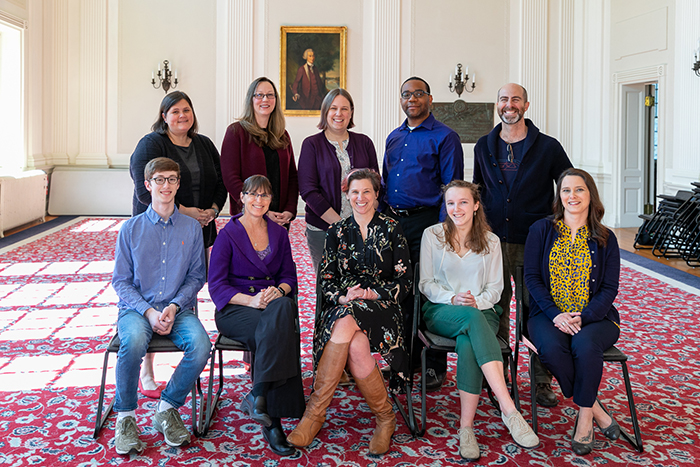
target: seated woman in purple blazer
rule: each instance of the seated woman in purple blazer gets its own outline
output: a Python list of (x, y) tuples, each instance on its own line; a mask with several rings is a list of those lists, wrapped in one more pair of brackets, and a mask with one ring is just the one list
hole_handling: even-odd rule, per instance
[(209, 274), (209, 291), (216, 308), (215, 320), (218, 330), (225, 336), (246, 344), (255, 355), (253, 373), (255, 378), (252, 391), (243, 398), (240, 407), (254, 421), (263, 425), (263, 434), (273, 452), (282, 456), (292, 455), (296, 451), (287, 442), (280, 421), (282, 417), (300, 418), (305, 408), (300, 363), (300, 335), (296, 320), (298, 312), (293, 296), (297, 287), (297, 277), (287, 230), (266, 216), (272, 197), (272, 187), (268, 179), (261, 175), (254, 175), (245, 180), (240, 196), (244, 212), (232, 218), (219, 233), (211, 254)]
[(377, 158), (374, 145), (370, 138), (365, 135), (347, 131), (353, 127), (354, 105), (351, 95), (344, 89), (338, 88), (327, 93), (321, 105), (320, 120), (317, 126), (322, 132), (305, 138), (300, 151), (298, 181), (300, 194), (306, 205), (305, 209), (307, 226), (306, 236), (314, 270), (318, 273), (318, 268), (323, 255), (326, 232), (331, 224), (348, 217), (353, 213), (348, 198), (341, 193), (341, 183), (353, 168), (369, 168), (379, 173)]

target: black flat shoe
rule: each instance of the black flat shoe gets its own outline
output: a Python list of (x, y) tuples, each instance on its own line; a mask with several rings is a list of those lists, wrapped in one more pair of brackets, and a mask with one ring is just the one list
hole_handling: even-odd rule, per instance
[(595, 431), (591, 430), (591, 441), (587, 443), (583, 443), (579, 442), (574, 439), (576, 433), (578, 422), (578, 415), (577, 415), (572, 435), (572, 448), (575, 454), (582, 456), (586, 455), (592, 452), (595, 440), (594, 432)]
[(258, 396), (254, 398), (251, 392), (248, 392), (240, 404), (240, 410), (250, 416), (252, 420), (266, 427), (270, 427), (272, 425), (272, 421), (267, 412), (266, 403), (266, 398), (263, 396)]
[(611, 416), (612, 423), (605, 429), (601, 428), (601, 432), (610, 440), (615, 440), (619, 439), (620, 435), (620, 427), (616, 420)]
[(287, 442), (286, 437), (281, 427), (277, 426), (271, 427), (263, 427), (263, 437), (268, 443), (271, 450), (276, 454), (280, 456), (292, 456), (296, 451), (294, 447), (293, 447)]
[(431, 368), (428, 368), (425, 376), (426, 384), (426, 392), (434, 392), (440, 390), (446, 378), (446, 373), (436, 374), (435, 370)]

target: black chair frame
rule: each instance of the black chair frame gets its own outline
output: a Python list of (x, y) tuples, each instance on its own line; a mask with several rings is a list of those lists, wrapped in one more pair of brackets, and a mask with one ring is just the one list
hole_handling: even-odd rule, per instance
[[(421, 316), (422, 305), (425, 300), (419, 289), (420, 273), (420, 265), (416, 263), (414, 271), (414, 298), (413, 335), (418, 337), (424, 344), (421, 354), (421, 420), (419, 425), (413, 413), (412, 405), (409, 401), (409, 413), (413, 418), (413, 426), (412, 433), (416, 436), (423, 436), (426, 430), (427, 420), (427, 396), (426, 391), (427, 351), (430, 350), (454, 353), (456, 348), (456, 340), (435, 334), (425, 329)], [(514, 362), (512, 349), (506, 341), (497, 336), (505, 364), (509, 365), (511, 381), (511, 396), (519, 412), (520, 410), (519, 395), (517, 385), (517, 367)], [(500, 406), (488, 384), (486, 387), (489, 399), (500, 412)], [(504, 314), (510, 310), (503, 310)]]
[[(536, 355), (536, 350), (525, 334), (526, 319), (523, 306), (524, 293), (523, 269), (520, 265), (516, 270), (515, 282), (516, 286), (516, 330), (515, 363), (517, 367), (520, 342), (530, 350), (528, 362), (531, 393), (532, 417), (533, 432), (538, 433), (538, 412), (536, 398), (536, 388), (533, 361)], [(628, 357), (615, 346), (614, 346), (604, 352), (604, 362), (617, 362), (621, 365), (630, 414), (634, 432), (633, 439), (626, 430), (621, 427), (621, 436), (627, 440), (637, 452), (643, 452), (643, 444), (627, 364)], [(609, 410), (598, 397), (601, 407), (610, 415)]]
[[(111, 412), (115, 402), (115, 397), (113, 397), (108, 406), (103, 409), (105, 394), (106, 378), (110, 353), (118, 354), (120, 343), (118, 332), (111, 339), (105, 351), (102, 375), (93, 436), (94, 440), (98, 438), (99, 434)], [(191, 421), (193, 434), (199, 437), (200, 433), (200, 428), (197, 423), (202, 414), (198, 418), (197, 411), (198, 403), (202, 412), (203, 404), (201, 400), (203, 395), (199, 376), (196, 382), (193, 386), (191, 393), (192, 401), (191, 400), (192, 410)], [(168, 337), (154, 333), (146, 353), (182, 352)]]

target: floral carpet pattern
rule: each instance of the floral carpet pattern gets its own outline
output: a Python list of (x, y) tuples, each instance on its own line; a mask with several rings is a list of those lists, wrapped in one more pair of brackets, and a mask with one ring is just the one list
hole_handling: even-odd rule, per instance
[[(450, 355), (448, 379), (441, 391), (428, 395), (428, 428), (424, 437), (414, 439), (400, 415), (390, 452), (381, 457), (366, 454), (375, 423), (364, 400), (354, 386), (338, 387), (325, 425), (312, 445), (287, 458), (279, 458), (268, 449), (259, 427), (237, 409), (240, 399), (250, 388), (250, 381), (241, 356), (232, 351), (225, 355), (226, 386), (209, 433), (183, 448), (170, 448), (150, 425), (157, 401), (140, 396), (136, 419), (148, 448), (140, 455), (120, 456), (113, 449), (115, 415), (111, 416), (96, 441), (92, 437), (104, 350), (115, 329), (117, 299), (110, 285), (116, 236), (123, 219), (80, 218), (46, 235), (41, 235), (0, 252), (0, 465), (92, 466), (96, 465), (295, 466), (407, 466), (490, 465), (587, 466), (591, 465), (692, 466), (699, 462), (700, 368), (697, 355), (700, 344), (699, 296), (679, 289), (627, 266), (622, 268), (621, 289), (616, 302), (622, 317), (622, 337), (617, 346), (630, 356), (629, 366), (645, 449), (640, 454), (622, 439), (610, 443), (598, 430), (594, 454), (582, 458), (574, 455), (569, 445), (576, 409), (571, 400), (564, 400), (554, 384), (561, 403), (553, 409), (539, 408), (541, 446), (529, 451), (514, 444), (494, 407), (483, 393), (474, 425), (482, 457), (472, 464), (460, 459), (458, 452), (459, 402), (454, 373), (455, 355)], [(290, 234), (300, 281), (299, 305), (302, 330), (302, 366), (307, 394), (311, 380), (311, 350), (315, 280), (305, 241), (303, 220), (296, 220)], [(625, 430), (632, 431), (620, 366), (608, 363), (601, 383), (601, 398)], [(524, 350), (518, 368), (518, 385), (524, 417), (529, 421), (532, 411)], [(200, 318), (214, 341), (216, 333), (213, 317), (214, 308), (205, 287), (199, 294)], [(156, 356), (156, 380), (167, 381), (181, 355), (160, 354)], [(108, 371), (108, 400), (114, 393), (114, 369)], [(285, 431), (291, 431), (297, 420), (283, 420)], [(412, 394), (416, 406), (420, 404), (417, 387)], [(184, 420), (189, 422), (188, 408), (181, 409)]]

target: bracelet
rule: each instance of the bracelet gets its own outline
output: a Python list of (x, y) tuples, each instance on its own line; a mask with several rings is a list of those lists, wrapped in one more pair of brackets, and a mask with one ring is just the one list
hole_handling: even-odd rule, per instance
[(285, 291), (281, 286), (277, 286), (278, 291), (279, 290), (283, 297), (286, 296), (286, 292)]

